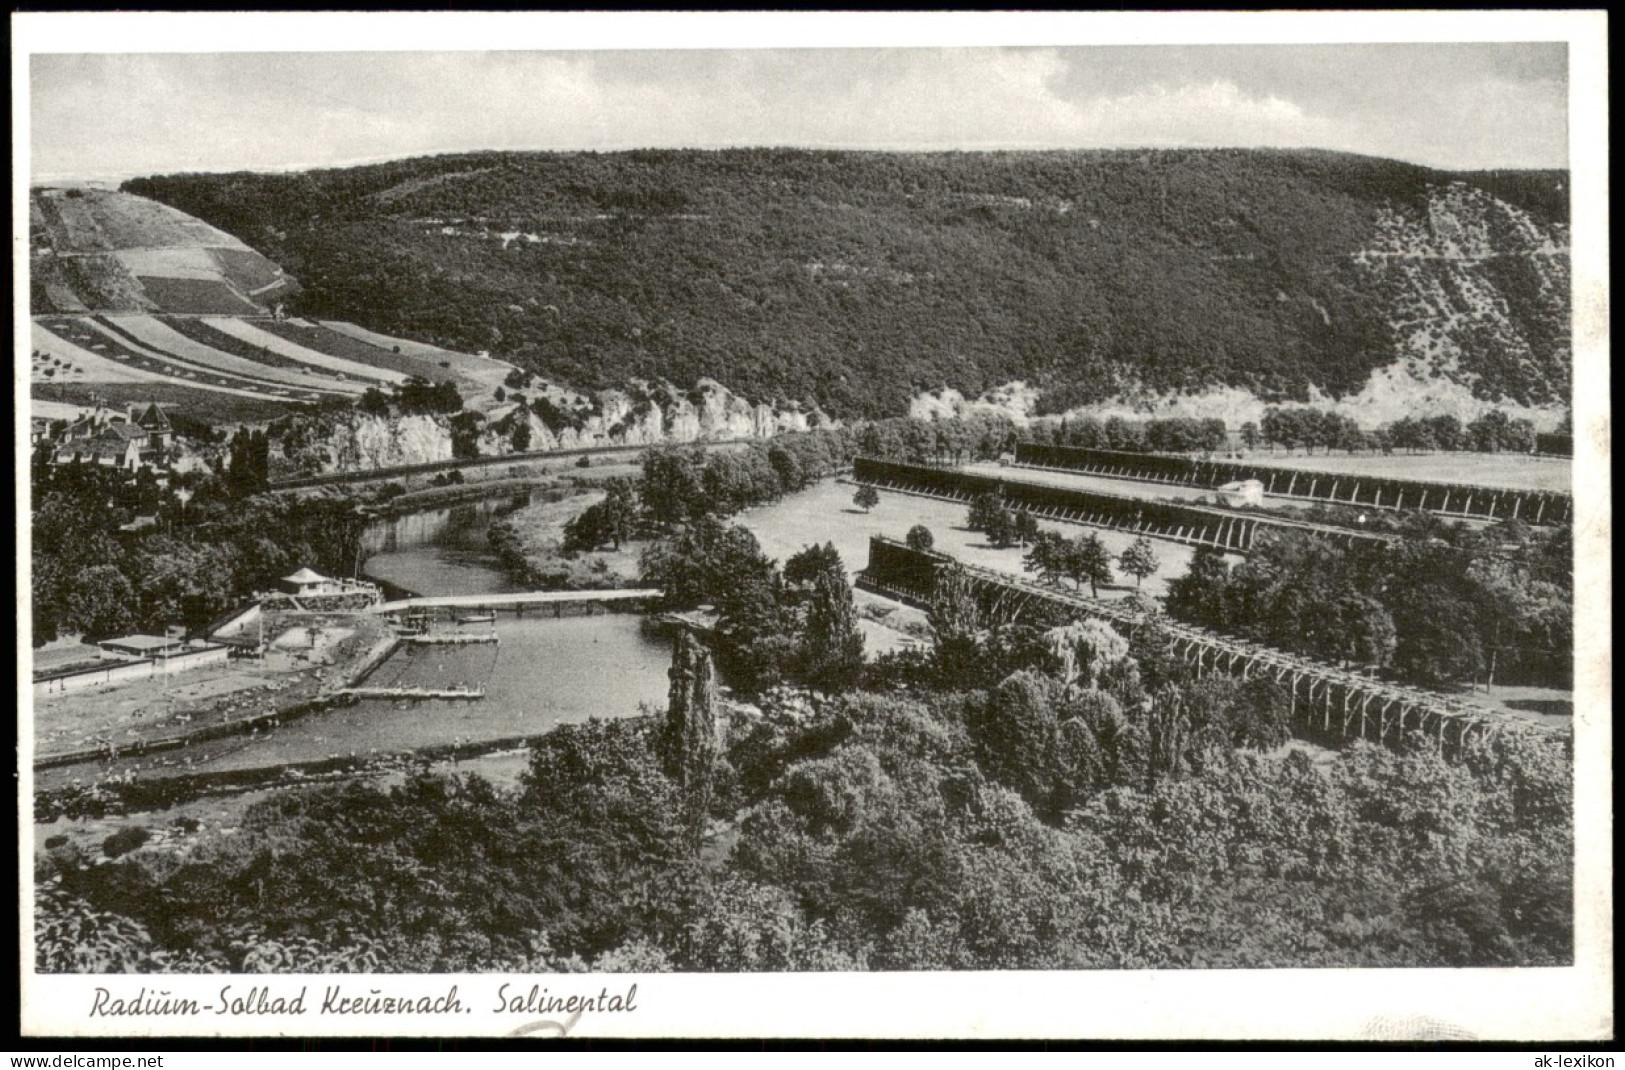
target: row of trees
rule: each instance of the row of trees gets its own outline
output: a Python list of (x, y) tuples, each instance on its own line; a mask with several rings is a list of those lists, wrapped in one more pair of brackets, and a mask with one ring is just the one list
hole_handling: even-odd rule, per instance
[[(993, 546), (1000, 548), (1015, 546), (1032, 547), (1024, 559), (1024, 571), (1036, 574), (1043, 583), (1055, 583), (1070, 579), (1078, 589), (1085, 583), (1090, 584), (1093, 596), (1098, 597), (1099, 585), (1113, 583), (1112, 555), (1098, 534), (1093, 532), (1080, 534), (1071, 539), (1054, 530), (1041, 530), (1036, 518), (1022, 509), (1008, 507), (1000, 495), (990, 492), (976, 497), (970, 504), (967, 525), (972, 530), (984, 532)], [(1135, 577), (1138, 586), (1160, 567), (1150, 540), (1140, 536), (1116, 559), (1124, 572)]]
[(1064, 416), (1058, 420), (1033, 423), (1024, 433), (1026, 440), (1044, 444), (1129, 452), (1207, 452), (1224, 450), (1228, 443), (1226, 425), (1221, 419), (1162, 418), (1134, 421), (1115, 416), (1107, 418)]
[(1535, 529), (1510, 521), (1479, 532), (1418, 516), (1407, 521), (1395, 546), (1345, 550), (1312, 536), (1278, 535), (1259, 545), (1243, 563), (1232, 566), (1215, 550), (1199, 548), (1186, 575), (1171, 583), (1166, 609), (1176, 618), (1339, 663), (1391, 671), (1402, 679), (1430, 686), (1492, 685), (1495, 679), (1567, 687), (1572, 674), (1572, 545), (1570, 529)]
[[(1057, 584), (1070, 579), (1077, 589), (1088, 582), (1093, 597), (1098, 597), (1099, 586), (1114, 582), (1112, 566), (1113, 557), (1097, 533), (1082, 533), (1070, 539), (1058, 532), (1044, 531), (1038, 535), (1023, 562), (1025, 571), (1036, 574), (1041, 582)], [(1159, 565), (1149, 539), (1140, 536), (1116, 560), (1124, 572), (1135, 577), (1137, 586), (1143, 585), (1144, 579), (1155, 573)]]
[[(1456, 416), (1405, 417), (1368, 433), (1346, 414), (1309, 406), (1267, 408), (1260, 422), (1247, 421), (1238, 428), (1241, 442), (1249, 450), (1263, 445), (1291, 450), (1392, 451), (1396, 449), (1528, 453), (1534, 449), (1534, 424), (1496, 409), (1465, 425)], [(1026, 440), (1046, 444), (1131, 452), (1212, 453), (1230, 448), (1225, 422), (1219, 419), (1161, 418), (1133, 421), (1120, 418), (1063, 417), (1057, 421), (1036, 422), (1023, 432)]]

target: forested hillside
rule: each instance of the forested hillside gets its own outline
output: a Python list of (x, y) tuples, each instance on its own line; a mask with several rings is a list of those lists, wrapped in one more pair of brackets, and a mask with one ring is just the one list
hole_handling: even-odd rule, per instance
[(301, 174), (176, 175), (133, 180), (123, 188), (179, 208), (238, 237), (301, 280), (297, 312), (356, 321), (376, 330), (503, 357), (576, 388), (604, 388), (641, 376), (687, 386), (706, 376), (755, 401), (814, 401), (835, 415), (899, 415), (916, 392), (948, 386), (971, 396), (1016, 379), (1043, 389), (1039, 407), (1054, 412), (1124, 392), (1171, 393), (1224, 385), (1248, 389), (1268, 401), (1357, 393), (1379, 367), (1463, 383), (1485, 400), (1537, 404), (1566, 400), (1570, 379), (1567, 177), (1563, 172), (1451, 174), (1391, 161), (1331, 153), (1229, 150), (936, 154), (731, 150), (452, 155)]

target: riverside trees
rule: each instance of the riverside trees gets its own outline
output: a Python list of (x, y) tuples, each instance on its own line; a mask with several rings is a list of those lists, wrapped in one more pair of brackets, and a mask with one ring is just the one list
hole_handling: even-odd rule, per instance
[[(1572, 961), (1572, 758), (1563, 739), (1506, 732), (1449, 763), (1426, 743), (1393, 751), (1359, 742), (1322, 762), (1259, 755), (1282, 740), (1286, 703), (1271, 681), (1188, 680), (1124, 653), (1068, 683), (1041, 666), (1012, 670), (977, 691), (947, 685), (901, 695), (851, 691), (794, 716), (730, 714), (705, 732), (699, 653), (690, 639), (666, 714), (568, 725), (536, 741), (518, 788), (499, 788), (475, 776), (413, 773), (391, 788), (363, 782), (277, 794), (252, 808), (229, 844), (199, 843), (183, 862), (150, 847), (95, 865), (61, 844), (41, 854), (36, 940), (43, 970), (312, 972), (317, 969), (408, 971), (984, 969), (1545, 966)], [(730, 850), (706, 853), (695, 818), (726, 827)]]

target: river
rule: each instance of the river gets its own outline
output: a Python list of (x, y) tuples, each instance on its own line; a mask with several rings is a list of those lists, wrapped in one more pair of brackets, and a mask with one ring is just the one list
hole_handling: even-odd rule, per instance
[[(639, 715), (642, 707), (665, 708), (672, 640), (651, 633), (639, 615), (566, 616), (560, 619), (502, 613), (494, 623), (462, 630), (495, 630), (499, 643), (461, 646), (402, 646), (366, 679), (369, 686), (481, 687), (485, 698), (471, 701), (416, 701), (366, 700), (292, 721), (254, 739), (210, 746), (208, 755), (190, 766), (192, 772), (255, 768), (350, 755), (363, 756), (462, 742), (471, 744), (543, 733), (562, 723)], [(488, 594), (520, 590), (505, 577), (485, 540), (491, 522), (529, 499), (524, 494), (429, 510), (378, 522), (364, 534), (365, 574), (396, 590), (424, 595)]]
[(530, 502), (530, 495), (522, 493), (416, 512), (375, 522), (362, 534), (363, 574), (385, 585), (391, 593), (429, 595), (510, 593), (519, 590), (501, 569), (486, 539), (492, 521)]

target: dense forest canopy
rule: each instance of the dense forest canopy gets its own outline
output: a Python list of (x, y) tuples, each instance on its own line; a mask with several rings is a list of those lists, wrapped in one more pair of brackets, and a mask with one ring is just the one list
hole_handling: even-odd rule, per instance
[(1406, 357), (1468, 385), (1481, 397), (1539, 404), (1567, 397), (1570, 369), (1566, 175), (1560, 172), (1445, 173), (1398, 162), (1325, 152), (1236, 150), (914, 154), (775, 150), (451, 154), (348, 169), (288, 174), (171, 175), (132, 180), (122, 188), (189, 212), (243, 240), (300, 278), (299, 311), (469, 350), (484, 349), (578, 388), (616, 387), (632, 377), (665, 378), (685, 386), (706, 375), (755, 400), (813, 400), (837, 416), (899, 414), (916, 392), (947, 386), (971, 395), (1017, 379), (1042, 388), (1041, 407), (1054, 412), (1127, 390), (1167, 393), (1229, 384), (1271, 401), (1308, 399), (1311, 386), (1337, 397), (1361, 390), (1372, 371)]

